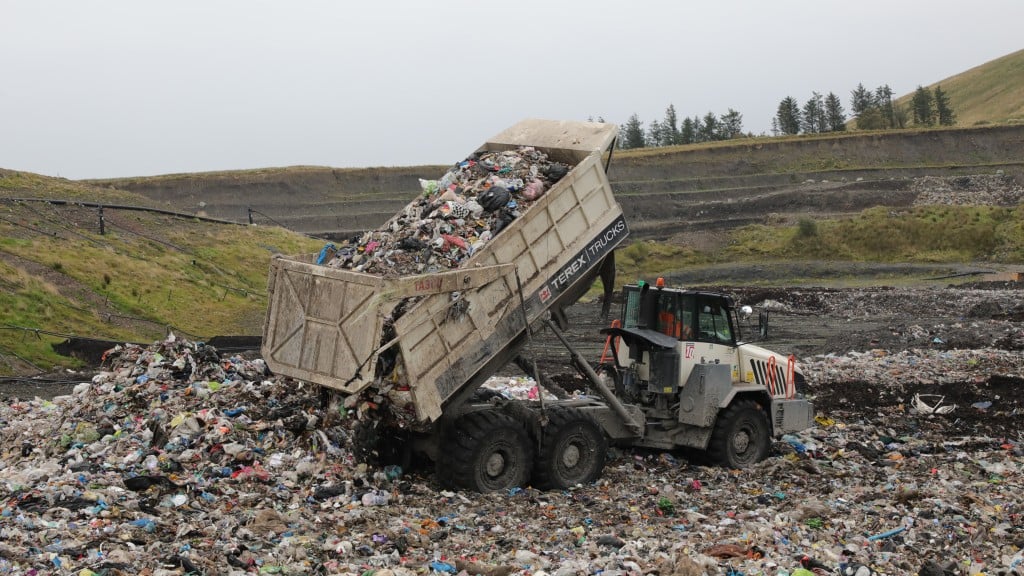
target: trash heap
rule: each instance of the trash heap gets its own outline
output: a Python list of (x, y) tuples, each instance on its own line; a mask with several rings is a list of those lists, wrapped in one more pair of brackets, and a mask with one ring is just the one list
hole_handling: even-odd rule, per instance
[(453, 166), (438, 180), (420, 180), (422, 194), (378, 229), (366, 232), (357, 241), (336, 247), (330, 244), (319, 260), (330, 267), (347, 269), (379, 275), (400, 276), (438, 272), (458, 267), (518, 217), (571, 170), (572, 166), (550, 160), (546, 154), (532, 147), (520, 147), (514, 150), (477, 152)]
[(856, 570), (861, 564), (884, 574), (992, 574), (1024, 564), (1024, 448), (1019, 437), (958, 436), (956, 414), (912, 416), (891, 406), (852, 405), (819, 415), (816, 427), (777, 441), (772, 457), (749, 470), (737, 471), (692, 464), (670, 453), (615, 451), (599, 482), (571, 490), (543, 492), (524, 486), (497, 495), (455, 492), (438, 488), (430, 474), (358, 463), (354, 449), (361, 409), (325, 406), (317, 388), (267, 375), (262, 360), (220, 356), (211, 347), (172, 338), (149, 347), (122, 346), (108, 353), (107, 370), (66, 397), (0, 403), (2, 458), (0, 469), (0, 574), (154, 575), (191, 574), (327, 574), (399, 576), (456, 574), (494, 576), (804, 574), (818, 566)]
[(309, 521), (292, 516), (289, 508), (308, 499), (315, 507), (318, 489), (342, 478), (353, 479), (358, 468), (348, 447), (351, 431), (338, 424), (346, 414), (330, 414), (321, 408), (317, 390), (287, 380), (269, 379), (262, 359), (221, 358), (213, 348), (171, 337), (150, 347), (118, 346), (105, 355), (109, 370), (74, 388), (74, 394), (49, 401), (9, 402), (0, 407), (4, 461), (0, 469), (0, 486), (4, 499), (0, 537), (0, 574), (62, 573), (91, 574), (194, 573), (223, 574), (263, 565), (268, 546), (293, 558), (292, 565), (304, 565), (306, 540), (294, 530)]
[(932, 176), (914, 178), (910, 189), (918, 194), (913, 205), (946, 205), (975, 206), (980, 205), (1015, 206), (1024, 200), (1024, 187), (1016, 183), (1013, 177), (1007, 176), (1000, 170), (993, 174), (983, 174), (946, 177)]
[(851, 351), (841, 355), (832, 354), (818, 355), (801, 361), (805, 376), (818, 387), (825, 387), (844, 382), (875, 382), (898, 381), (902, 386), (915, 385), (941, 386), (986, 381), (994, 374), (1024, 380), (1024, 355), (1018, 350), (1003, 350), (987, 348), (946, 350), (928, 349), (912, 349), (893, 351), (882, 349), (873, 349), (863, 352)]

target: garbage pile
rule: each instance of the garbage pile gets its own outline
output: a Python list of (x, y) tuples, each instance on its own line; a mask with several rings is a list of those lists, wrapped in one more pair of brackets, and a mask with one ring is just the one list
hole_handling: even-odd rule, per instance
[[(108, 353), (106, 370), (65, 397), (0, 403), (2, 458), (0, 469), (0, 574), (154, 575), (191, 574), (330, 574), (396, 576), (459, 574), (493, 576), (804, 574), (819, 567), (872, 570), (885, 574), (989, 574), (1022, 566), (1024, 529), (1024, 455), (1020, 437), (961, 436), (952, 422), (955, 415), (920, 417), (897, 412), (894, 408), (838, 409), (819, 415), (816, 427), (776, 442), (773, 457), (747, 471), (700, 466), (672, 453), (617, 451), (597, 483), (564, 491), (542, 492), (526, 486), (493, 495), (447, 491), (427, 472), (359, 463), (354, 446), (364, 405), (324, 404), (317, 388), (267, 374), (262, 360), (220, 356), (212, 347), (172, 338), (147, 348), (123, 345)], [(534, 389), (529, 381), (510, 379), (507, 383), (517, 394)]]
[[(791, 350), (803, 359), (825, 354), (840, 356), (852, 351), (854, 355), (873, 350), (895, 352), (907, 350), (949, 351), (958, 356), (957, 350), (989, 349), (1009, 351), (1024, 351), (1024, 282), (977, 282), (970, 285), (928, 288), (875, 287), (850, 289), (820, 288), (760, 289), (755, 288), (729, 289), (740, 302), (771, 311), (772, 338), (777, 348), (780, 336), (787, 339), (782, 347)], [(926, 357), (920, 364), (927, 370), (947, 364), (930, 362)], [(745, 327), (744, 334), (753, 334), (756, 327)]]
[(918, 192), (914, 205), (958, 205), (962, 206), (977, 205), (1015, 206), (1024, 200), (1024, 187), (1016, 183), (1012, 177), (1007, 176), (1000, 170), (996, 174), (972, 175), (945, 177), (930, 176), (915, 178), (910, 190)]
[(852, 351), (842, 355), (832, 354), (819, 355), (802, 360), (801, 364), (808, 379), (820, 387), (846, 382), (893, 382), (901, 385), (918, 384), (939, 386), (960, 383), (985, 381), (993, 374), (1024, 379), (1024, 355), (1019, 351), (980, 348), (946, 350), (924, 349), (913, 349), (894, 351), (874, 349), (863, 352)]
[(516, 150), (479, 152), (454, 165), (438, 180), (420, 180), (422, 194), (378, 229), (366, 232), (357, 241), (336, 247), (331, 244), (319, 259), (329, 267), (349, 269), (373, 274), (402, 276), (437, 272), (458, 267), (518, 217), (571, 170), (572, 166), (550, 160), (546, 154), (532, 147), (520, 147)]
[[(996, 318), (1015, 310), (1021, 311), (1021, 296), (1024, 284), (994, 282), (975, 286), (954, 286), (931, 288), (868, 287), (855, 289), (804, 287), (778, 289), (734, 288), (728, 289), (744, 302), (784, 313), (824, 315), (846, 319), (866, 318), (902, 312), (914, 311), (913, 317), (935, 317), (940, 315), (955, 318)], [(989, 314), (980, 314), (984, 306)]]

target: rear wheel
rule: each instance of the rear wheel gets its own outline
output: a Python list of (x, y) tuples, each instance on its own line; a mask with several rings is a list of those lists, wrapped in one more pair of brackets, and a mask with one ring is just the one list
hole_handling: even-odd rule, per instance
[(556, 407), (548, 411), (548, 424), (542, 429), (540, 447), (534, 467), (534, 485), (541, 489), (565, 488), (594, 481), (601, 473), (605, 464), (607, 442), (603, 431), (594, 419), (578, 408)]
[(709, 453), (714, 461), (731, 468), (746, 468), (764, 459), (768, 455), (770, 444), (770, 428), (768, 418), (763, 408), (754, 400), (738, 400), (718, 415), (709, 445)]
[(491, 410), (468, 413), (456, 421), (446, 443), (441, 448), (444, 454), (439, 463), (441, 476), (454, 486), (484, 493), (505, 490), (524, 485), (529, 481), (533, 456), (532, 447), (523, 424), (508, 415)]

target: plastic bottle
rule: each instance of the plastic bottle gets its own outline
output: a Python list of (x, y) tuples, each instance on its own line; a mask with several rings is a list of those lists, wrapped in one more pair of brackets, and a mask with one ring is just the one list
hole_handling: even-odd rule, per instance
[(399, 478), (403, 473), (403, 471), (401, 467), (397, 465), (389, 465), (384, 468), (384, 472), (386, 477), (389, 481), (393, 481)]
[(802, 454), (806, 453), (807, 449), (805, 445), (794, 435), (787, 434), (781, 439), (793, 447), (797, 453)]
[(388, 492), (378, 490), (374, 490), (363, 495), (361, 499), (363, 506), (383, 506), (388, 504), (390, 496)]

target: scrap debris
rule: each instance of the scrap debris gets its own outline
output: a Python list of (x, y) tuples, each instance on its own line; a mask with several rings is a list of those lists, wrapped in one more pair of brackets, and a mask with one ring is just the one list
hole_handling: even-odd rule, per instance
[[(991, 574), (1022, 565), (1024, 451), (1019, 438), (957, 437), (954, 428), (934, 428), (937, 414), (914, 426), (914, 416), (868, 415), (837, 411), (815, 427), (775, 444), (773, 457), (743, 472), (704, 466), (667, 453), (615, 452), (601, 480), (572, 490), (543, 492), (527, 486), (488, 495), (443, 490), (431, 476), (395, 465), (366, 465), (353, 450), (361, 406), (322, 402), (318, 388), (268, 374), (260, 358), (222, 357), (212, 347), (172, 337), (148, 347), (120, 346), (108, 354), (104, 371), (66, 397), (0, 403), (1, 473), (0, 574), (232, 574), (371, 574), (375, 576), (466, 574), (574, 576), (578, 574), (794, 574), (812, 563), (794, 560), (806, 556), (828, 566), (884, 574), (912, 574), (941, 563), (952, 574)], [(528, 381), (508, 379), (515, 396), (534, 390)]]
[(317, 259), (329, 266), (380, 275), (399, 276), (432, 273), (459, 267), (478, 250), (518, 217), (570, 171), (574, 166), (550, 160), (547, 154), (531, 147), (524, 146), (513, 150), (478, 152), (457, 163), (437, 180), (420, 180), (422, 194), (380, 227), (338, 247), (332, 246)]

